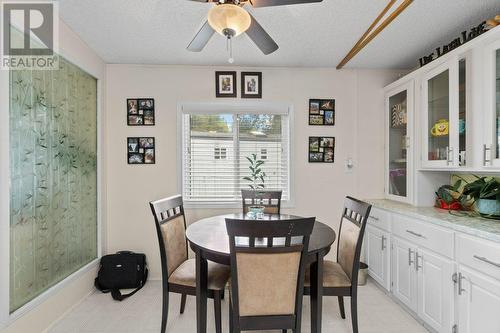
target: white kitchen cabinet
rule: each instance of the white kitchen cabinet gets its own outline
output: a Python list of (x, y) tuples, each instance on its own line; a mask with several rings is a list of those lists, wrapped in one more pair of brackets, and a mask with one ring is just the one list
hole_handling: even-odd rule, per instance
[(452, 261), (424, 249), (417, 249), (415, 263), (418, 279), (417, 297), (418, 299), (418, 316), (431, 327), (438, 332), (451, 332), (453, 324), (454, 298), (453, 294), (454, 286), (452, 280), (454, 266)]
[(452, 261), (432, 252), (417, 246), (398, 237), (393, 237), (392, 244), (392, 292), (395, 297), (415, 313), (430, 327), (436, 331), (446, 333), (451, 331), (453, 324), (454, 303), (453, 292), (454, 285), (452, 279), (454, 265)]
[(484, 54), (484, 113), (485, 117), (484, 124), (484, 144), (482, 148), (482, 166), (492, 168), (496, 168), (500, 167), (500, 39), (494, 42), (489, 44), (485, 47)]
[(390, 237), (390, 233), (374, 227), (367, 226), (365, 234), (366, 262), (367, 263), (370, 276), (378, 283), (387, 290), (390, 290)]
[(391, 265), (392, 271), (392, 291), (394, 296), (405, 305), (413, 311), (417, 312), (418, 299), (417, 298), (417, 277), (415, 267), (415, 258), (416, 254), (414, 245), (397, 237), (393, 237), (392, 242), (392, 261)]
[(466, 68), (466, 60), (455, 57), (429, 70), (422, 78), (421, 96), (423, 135), (422, 150), (422, 168), (458, 168), (461, 164), (465, 165), (466, 138), (466, 78), (465, 74)]
[(457, 278), (457, 286), (459, 314), (458, 319), (458, 333), (495, 333), (500, 332), (500, 281), (487, 276), (467, 268), (461, 266)]

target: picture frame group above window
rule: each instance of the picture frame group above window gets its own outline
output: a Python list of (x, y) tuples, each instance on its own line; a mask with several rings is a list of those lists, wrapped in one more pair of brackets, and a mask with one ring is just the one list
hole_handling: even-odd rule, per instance
[(309, 137), (309, 163), (334, 163), (335, 157), (334, 158), (335, 152), (335, 137)]
[(335, 99), (309, 99), (309, 125), (314, 125), (335, 126)]
[(155, 137), (127, 137), (127, 160), (128, 164), (156, 164), (155, 147)]
[(155, 100), (152, 98), (131, 98), (127, 100), (127, 126), (155, 126)]
[[(216, 71), (215, 76), (216, 98), (237, 98), (237, 71)], [(241, 94), (241, 98), (250, 99), (258, 99), (262, 98), (262, 72), (241, 72), (241, 79), (240, 84)]]

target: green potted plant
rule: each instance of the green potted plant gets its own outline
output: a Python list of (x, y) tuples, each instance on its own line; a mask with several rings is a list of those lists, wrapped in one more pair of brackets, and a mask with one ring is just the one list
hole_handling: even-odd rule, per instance
[(460, 200), (461, 196), (459, 190), (462, 185), (462, 179), (458, 179), (453, 185), (444, 185), (439, 188), (436, 193), (436, 207), (443, 209), (454, 210), (460, 210), (462, 207)]
[[(254, 197), (257, 198), (259, 193), (258, 194), (258, 190), (263, 190), (265, 187), (265, 182), (266, 174), (261, 167), (266, 163), (262, 160), (258, 159), (256, 154), (252, 154), (246, 158), (250, 163), (249, 167), (250, 173), (248, 176), (243, 177), (243, 180), (250, 182), (248, 185), (254, 192)], [(249, 207), (250, 212), (255, 215), (262, 214), (264, 211), (265, 207), (256, 203)]]
[(484, 216), (498, 218), (500, 219), (500, 183), (493, 177), (475, 177), (478, 179), (466, 185), (465, 186), (463, 191), (461, 200), (464, 201), (471, 200), (475, 203), (477, 211)]

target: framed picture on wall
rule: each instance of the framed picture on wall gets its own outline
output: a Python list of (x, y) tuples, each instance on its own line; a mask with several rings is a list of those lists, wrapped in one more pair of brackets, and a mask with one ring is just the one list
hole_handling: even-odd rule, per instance
[(127, 137), (127, 158), (128, 164), (155, 164), (155, 137)]
[(309, 137), (309, 163), (334, 163), (335, 139), (334, 137)]
[(221, 71), (215, 71), (216, 81), (216, 97), (219, 98), (223, 97), (232, 98), (237, 97), (236, 84), (236, 72), (232, 71), (227, 72)]
[(241, 98), (262, 98), (262, 72), (241, 72)]
[(335, 99), (309, 99), (309, 125), (318, 125), (335, 126)]
[(127, 122), (128, 126), (151, 126), (155, 125), (155, 102), (153, 98), (136, 98), (132, 99), (127, 99)]

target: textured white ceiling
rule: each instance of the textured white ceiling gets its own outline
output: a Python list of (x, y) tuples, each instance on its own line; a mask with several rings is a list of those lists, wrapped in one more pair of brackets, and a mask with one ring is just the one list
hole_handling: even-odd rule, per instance
[[(63, 20), (108, 63), (166, 64), (189, 65), (228, 65), (225, 38), (216, 34), (201, 53), (187, 52), (186, 47), (201, 26), (211, 5), (184, 0), (60, 0), (60, 14)], [(253, 66), (334, 67), (347, 53), (389, 0), (325, 0), (321, 3), (253, 9), (249, 6), (245, 6), (281, 47), (278, 51), (268, 56), (263, 55), (245, 34), (234, 39), (234, 65)], [(500, 0), (416, 0), (400, 16), (348, 64), (346, 68), (414, 68), (417, 64), (417, 59), (442, 43), (448, 42), (461, 31), (500, 13)]]

